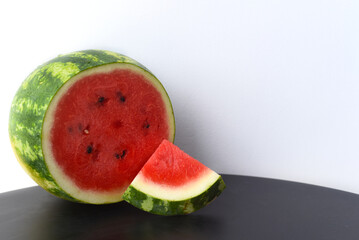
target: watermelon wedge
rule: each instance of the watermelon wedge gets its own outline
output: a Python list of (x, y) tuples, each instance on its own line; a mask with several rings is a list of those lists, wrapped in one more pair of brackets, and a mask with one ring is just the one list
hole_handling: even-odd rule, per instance
[(160, 215), (182, 215), (191, 213), (205, 206), (215, 199), (224, 190), (225, 186), (221, 176), (184, 152), (179, 148), (167, 140), (163, 140), (161, 144), (143, 167), (124, 194), (123, 199), (134, 206), (148, 212)]
[(121, 201), (124, 192), (148, 159), (164, 139), (173, 141), (175, 132), (174, 116), (170, 100), (163, 86), (151, 72), (141, 64), (131, 58), (114, 52), (99, 50), (85, 50), (60, 56), (38, 67), (23, 83), (15, 95), (11, 108), (9, 124), (10, 139), (17, 159), (29, 175), (43, 188), (56, 196), (72, 201), (96, 204), (111, 203)]

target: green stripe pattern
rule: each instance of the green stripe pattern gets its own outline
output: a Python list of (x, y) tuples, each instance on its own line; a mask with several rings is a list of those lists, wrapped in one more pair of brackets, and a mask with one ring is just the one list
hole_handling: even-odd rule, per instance
[(226, 186), (222, 178), (220, 176), (207, 190), (200, 194), (192, 198), (183, 200), (177, 201), (162, 199), (157, 198), (152, 196), (151, 193), (146, 193), (146, 189), (137, 189), (131, 185), (126, 191), (123, 196), (123, 199), (132, 205), (140, 209), (154, 214), (161, 215), (185, 215), (191, 213), (204, 207), (207, 205), (222, 193)]
[(46, 190), (59, 197), (69, 200), (81, 202), (61, 189), (53, 178), (46, 165), (43, 154), (41, 140), (44, 117), (51, 101), (57, 92), (66, 82), (79, 73), (85, 70), (104, 65), (115, 63), (126, 63), (135, 65), (149, 72), (143, 65), (132, 59), (126, 56), (109, 51), (99, 50), (85, 50), (64, 55), (60, 55), (52, 60), (40, 66), (27, 77), (18, 90), (14, 98), (11, 106), (9, 124), (9, 133), (11, 143), (17, 158), (20, 163), (34, 180), (36, 182)]

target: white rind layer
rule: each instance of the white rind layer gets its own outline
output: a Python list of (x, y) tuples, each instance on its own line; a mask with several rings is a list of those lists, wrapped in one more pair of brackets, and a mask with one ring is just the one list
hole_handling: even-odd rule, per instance
[[(126, 69), (134, 71), (142, 75), (151, 82), (154, 87), (160, 92), (161, 96), (168, 96), (163, 87), (155, 77), (148, 72), (134, 65), (125, 63), (114, 63), (88, 69), (82, 72), (72, 78), (62, 86), (52, 100), (46, 113), (43, 124), (42, 133), (42, 145), (45, 162), (56, 183), (66, 192), (74, 198), (80, 201), (93, 204), (100, 204), (117, 202), (122, 200), (122, 196), (128, 186), (122, 189), (116, 189), (112, 191), (107, 191), (85, 190), (80, 188), (65, 174), (60, 165), (56, 162), (51, 149), (53, 148), (51, 141), (51, 130), (53, 125), (55, 112), (58, 104), (62, 97), (76, 81), (95, 73), (108, 73), (117, 69), (126, 70)], [(167, 113), (172, 113), (172, 109), (171, 104), (166, 97), (162, 97), (165, 103)], [(173, 141), (174, 133), (174, 126), (169, 126), (169, 141)], [(169, 123), (174, 123), (174, 118), (173, 114), (167, 114)]]
[(200, 177), (193, 180), (189, 182), (184, 185), (171, 187), (171, 186), (158, 184), (153, 182), (147, 178), (140, 172), (136, 177), (131, 184), (131, 186), (144, 193), (152, 196), (156, 198), (173, 201), (179, 201), (189, 199), (197, 196), (207, 190), (217, 181), (220, 176), (212, 170), (208, 169)]

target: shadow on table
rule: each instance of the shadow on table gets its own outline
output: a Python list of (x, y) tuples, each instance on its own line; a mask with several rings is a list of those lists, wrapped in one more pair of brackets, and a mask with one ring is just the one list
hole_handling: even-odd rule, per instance
[(92, 205), (86, 205), (63, 201), (59, 199), (60, 200), (48, 202), (44, 209), (37, 218), (32, 221), (28, 239), (50, 239), (55, 240), (59, 239), (94, 240), (99, 239), (103, 240), (118, 239), (198, 239), (206, 239), (211, 236), (211, 231), (217, 231), (220, 227), (220, 223), (211, 217), (198, 215), (176, 216), (169, 217), (153, 215), (137, 209), (124, 202), (116, 204), (98, 206)]

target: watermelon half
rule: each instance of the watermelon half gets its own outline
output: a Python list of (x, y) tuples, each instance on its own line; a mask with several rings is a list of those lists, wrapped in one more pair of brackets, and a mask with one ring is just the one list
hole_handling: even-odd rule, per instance
[(65, 199), (80, 202), (98, 204), (119, 202), (124, 192), (148, 159), (164, 139), (173, 141), (175, 132), (174, 116), (170, 100), (164, 88), (154, 75), (145, 67), (131, 58), (110, 51), (94, 50), (86, 50), (60, 56), (40, 66), (28, 76), (15, 95), (11, 108), (9, 124), (10, 139), (18, 160), (31, 177), (42, 187), (55, 195)]
[(151, 213), (162, 215), (182, 215), (191, 213), (205, 206), (215, 199), (224, 190), (225, 186), (221, 176), (184, 152), (166, 139), (161, 144), (144, 166), (123, 195), (123, 199), (138, 208)]

